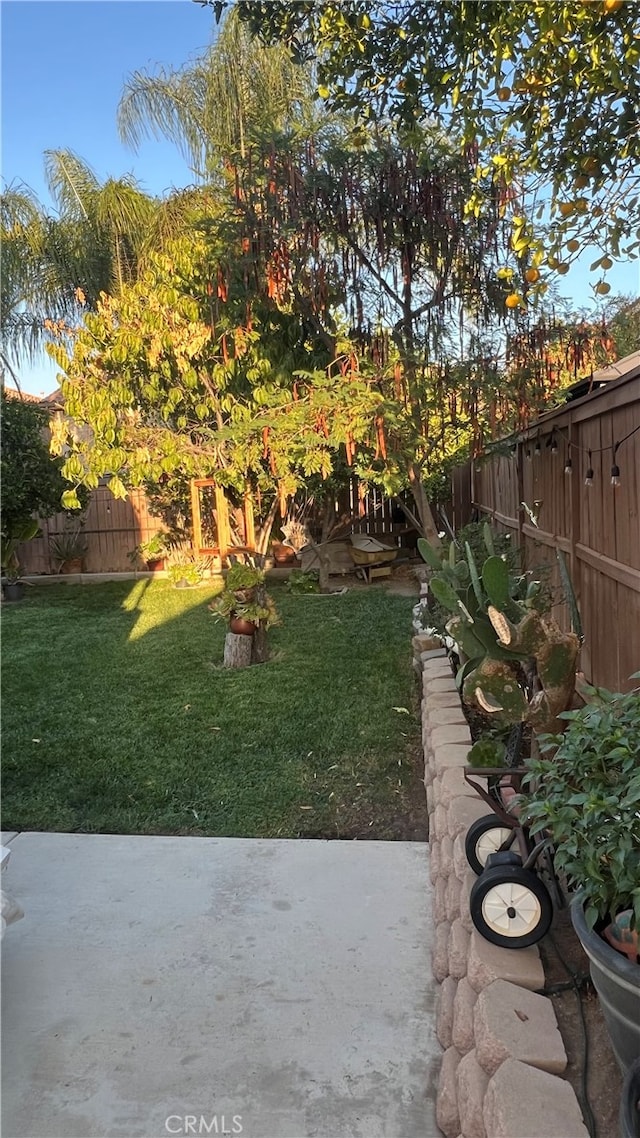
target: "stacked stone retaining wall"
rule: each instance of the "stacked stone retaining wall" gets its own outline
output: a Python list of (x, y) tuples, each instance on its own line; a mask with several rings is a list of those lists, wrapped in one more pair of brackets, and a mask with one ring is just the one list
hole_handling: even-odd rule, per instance
[(422, 682), (422, 730), (429, 825), (430, 864), (436, 932), (432, 968), (440, 985), (435, 1033), (443, 1049), (436, 1108), (438, 1126), (448, 1138), (589, 1138), (572, 1086), (562, 1076), (568, 1060), (550, 999), (540, 994), (546, 982), (537, 946), (513, 951), (492, 945), (475, 930), (470, 917), (469, 894), (476, 878), (465, 857), (465, 836), (470, 823), (487, 813), (487, 806), (463, 779), (471, 738), (447, 655), (426, 637), (414, 637), (414, 663)]

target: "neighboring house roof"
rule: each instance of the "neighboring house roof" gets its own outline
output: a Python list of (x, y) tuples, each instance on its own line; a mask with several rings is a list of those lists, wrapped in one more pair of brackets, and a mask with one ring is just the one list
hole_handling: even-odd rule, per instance
[(629, 379), (640, 374), (640, 349), (613, 363), (594, 371), (592, 376), (583, 378), (572, 385), (567, 390), (567, 401), (572, 401), (601, 388), (614, 381), (622, 378)]
[(39, 404), (44, 401), (40, 397), (30, 394), (5, 385), (4, 388), (5, 396), (12, 400), (28, 403)]

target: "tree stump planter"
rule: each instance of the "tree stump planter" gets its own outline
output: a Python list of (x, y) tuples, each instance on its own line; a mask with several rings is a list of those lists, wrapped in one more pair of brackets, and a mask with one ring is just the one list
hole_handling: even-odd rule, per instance
[(226, 636), (225, 640), (223, 664), (224, 668), (240, 668), (249, 666), (251, 663), (252, 651), (252, 637), (242, 634), (236, 634), (230, 631)]

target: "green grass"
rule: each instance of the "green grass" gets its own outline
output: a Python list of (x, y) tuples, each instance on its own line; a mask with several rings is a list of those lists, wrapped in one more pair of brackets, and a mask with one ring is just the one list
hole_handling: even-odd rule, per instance
[(165, 583), (143, 581), (87, 586), (49, 586), (33, 589), (21, 604), (3, 606), (3, 828), (124, 833), (196, 834), (237, 836), (425, 838), (424, 790), (419, 782), (415, 686), (410, 654), (410, 598), (388, 595), (383, 589), (354, 590), (337, 597), (290, 596), (276, 586), (273, 591), (284, 622), (269, 633), (272, 657), (267, 664), (234, 671), (221, 668), (225, 628), (206, 609), (216, 588), (177, 591)]

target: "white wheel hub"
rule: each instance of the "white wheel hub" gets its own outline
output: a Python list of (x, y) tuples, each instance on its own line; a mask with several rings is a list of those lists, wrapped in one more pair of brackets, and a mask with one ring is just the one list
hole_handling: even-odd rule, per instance
[(504, 842), (508, 839), (512, 832), (511, 828), (501, 827), (496, 827), (491, 829), (486, 830), (478, 839), (475, 852), (478, 860), (483, 867), (486, 865), (487, 860), (490, 855), (499, 851)]
[(539, 925), (541, 917), (541, 906), (536, 896), (526, 885), (510, 881), (497, 884), (488, 890), (482, 902), (482, 914), (486, 923), (495, 933), (505, 936), (521, 937), (532, 931)]

